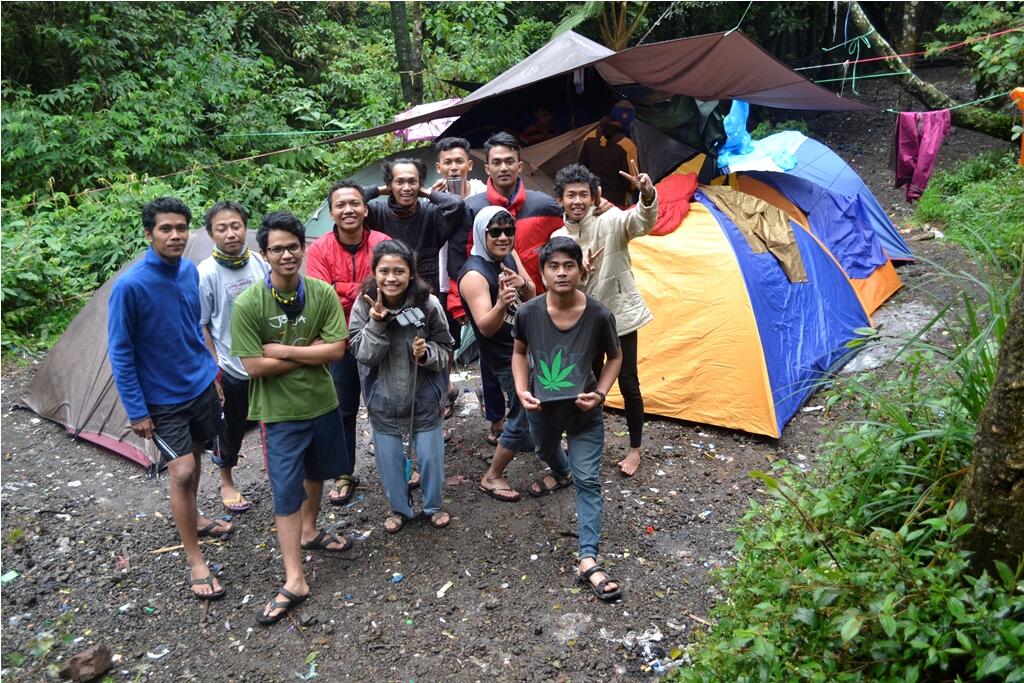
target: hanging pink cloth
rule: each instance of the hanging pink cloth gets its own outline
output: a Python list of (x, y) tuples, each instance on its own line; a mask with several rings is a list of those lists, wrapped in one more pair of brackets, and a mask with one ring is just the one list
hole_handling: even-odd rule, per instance
[(906, 198), (908, 202), (916, 201), (921, 195), (926, 187), (936, 161), (938, 152), (944, 139), (948, 135), (951, 124), (951, 117), (949, 109), (935, 111), (921, 112), (903, 112), (898, 115), (896, 130), (896, 153), (895, 157), (896, 187), (907, 185)]

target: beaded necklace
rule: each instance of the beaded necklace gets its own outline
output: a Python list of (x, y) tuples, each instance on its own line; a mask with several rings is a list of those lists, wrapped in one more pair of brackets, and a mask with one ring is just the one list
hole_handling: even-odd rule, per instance
[(265, 279), (265, 284), (270, 291), (275, 301), (286, 315), (290, 322), (294, 322), (301, 314), (304, 308), (305, 300), (304, 279), (300, 276), (298, 282), (298, 287), (295, 293), (290, 296), (286, 296), (273, 286), (271, 278), (271, 272), (267, 272)]

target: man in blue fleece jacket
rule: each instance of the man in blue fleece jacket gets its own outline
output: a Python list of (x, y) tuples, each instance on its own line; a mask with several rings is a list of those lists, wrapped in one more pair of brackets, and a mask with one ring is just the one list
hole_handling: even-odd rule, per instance
[(142, 438), (152, 439), (168, 465), (172, 514), (190, 567), (186, 580), (195, 598), (208, 600), (223, 597), (225, 591), (208, 568), (198, 543), (198, 536), (224, 536), (234, 529), (224, 521), (214, 521), (197, 516), (196, 501), (205, 444), (222, 428), (221, 405), (215, 383), (219, 368), (204, 344), (201, 322), (198, 271), (192, 262), (182, 257), (189, 234), (190, 210), (181, 200), (164, 196), (143, 206), (142, 219), (145, 236), (150, 245), (142, 260), (128, 270), (115, 282), (108, 305), (108, 354), (115, 382), (133, 431)]

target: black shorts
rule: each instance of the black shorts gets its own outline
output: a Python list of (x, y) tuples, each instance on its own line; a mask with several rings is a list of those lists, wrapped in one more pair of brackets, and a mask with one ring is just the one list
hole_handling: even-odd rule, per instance
[(214, 385), (212, 382), (198, 397), (182, 403), (167, 405), (149, 405), (150, 416), (155, 428), (154, 443), (166, 462), (193, 453), (196, 444), (204, 444), (218, 434), (222, 428), (222, 408)]

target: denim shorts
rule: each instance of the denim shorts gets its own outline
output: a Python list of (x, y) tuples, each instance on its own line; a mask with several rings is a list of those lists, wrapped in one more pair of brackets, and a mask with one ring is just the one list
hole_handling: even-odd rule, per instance
[(342, 474), (350, 457), (347, 451), (344, 428), (339, 410), (335, 408), (322, 416), (308, 420), (264, 423), (262, 427), (268, 475), (273, 495), (275, 515), (286, 516), (297, 512), (307, 497), (304, 486), (304, 480), (321, 481), (336, 478)]
[(521, 403), (516, 392), (511, 368), (505, 368), (494, 373), (494, 374), (506, 399), (507, 412), (502, 432), (499, 438), (499, 445), (514, 452), (534, 452), (535, 448), (530, 432), (526, 412)]
[(148, 404), (149, 415), (154, 425), (154, 442), (166, 462), (193, 453), (196, 444), (204, 445), (221, 431), (223, 425), (222, 416), (222, 407), (213, 383), (195, 398), (178, 404), (164, 405)]

